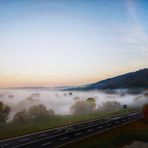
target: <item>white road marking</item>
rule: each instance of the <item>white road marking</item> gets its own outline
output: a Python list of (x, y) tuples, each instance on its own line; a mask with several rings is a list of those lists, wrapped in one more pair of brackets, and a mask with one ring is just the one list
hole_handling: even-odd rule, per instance
[(61, 131), (55, 131), (52, 133), (57, 133)]
[(87, 132), (90, 132), (94, 130), (95, 129), (89, 129), (91, 130), (87, 130)]
[(126, 119), (121, 120), (124, 121), (126, 121)]
[(83, 133), (76, 133), (75, 136), (81, 135)]
[(98, 129), (104, 128), (103, 127), (103, 126), (99, 126)]
[(64, 138), (60, 138), (60, 142), (61, 141), (68, 139), (68, 137), (62, 137)]
[(42, 144), (42, 146), (46, 146), (51, 144), (52, 143), (54, 142), (49, 142), (47, 143)]

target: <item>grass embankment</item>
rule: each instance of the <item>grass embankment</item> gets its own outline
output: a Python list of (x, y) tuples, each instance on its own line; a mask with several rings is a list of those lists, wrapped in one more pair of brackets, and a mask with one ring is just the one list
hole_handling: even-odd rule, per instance
[(59, 116), (55, 115), (55, 116), (49, 119), (43, 120), (34, 121), (30, 121), (23, 123), (14, 123), (0, 124), (0, 140), (17, 136), (22, 135), (39, 131), (53, 128), (66, 125), (83, 121), (94, 119), (98, 119), (104, 117), (104, 116), (115, 115), (126, 112), (126, 111), (122, 109), (115, 111), (106, 113), (104, 112), (96, 112), (88, 114), (78, 115), (71, 115)]
[(116, 128), (104, 133), (95, 135), (82, 140), (78, 141), (74, 143), (72, 143), (66, 146), (63, 146), (63, 148), (70, 148), (68, 147), (75, 148), (83, 148), (81, 147), (88, 148), (119, 148), (126, 144), (129, 144), (134, 141), (139, 141), (148, 142), (148, 122), (145, 122), (144, 120), (140, 120), (132, 123), (127, 124), (121, 127)]

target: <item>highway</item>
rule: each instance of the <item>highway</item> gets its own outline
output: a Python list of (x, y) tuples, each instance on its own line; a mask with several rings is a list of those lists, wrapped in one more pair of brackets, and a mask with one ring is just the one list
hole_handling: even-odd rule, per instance
[(59, 147), (70, 142), (84, 138), (97, 133), (101, 133), (109, 130), (116, 127), (121, 126), (130, 122), (143, 118), (143, 116), (142, 111), (136, 111), (134, 112), (126, 113), (110, 117), (106, 117), (101, 119), (97, 119), (89, 121), (79, 123), (53, 129), (47, 130), (44, 131), (31, 134), (30, 134), (23, 136), (12, 138), (0, 141), (0, 148), (50, 148)]

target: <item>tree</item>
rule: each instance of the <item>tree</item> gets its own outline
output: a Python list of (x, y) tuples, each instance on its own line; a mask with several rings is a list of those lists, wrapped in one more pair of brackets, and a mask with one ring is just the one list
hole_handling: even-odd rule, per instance
[(75, 97), (73, 98), (75, 101), (79, 101), (80, 99), (80, 97)]
[(104, 111), (111, 111), (121, 108), (121, 104), (119, 102), (115, 101), (109, 101), (105, 102), (101, 105), (103, 106), (100, 106), (99, 110)]
[(86, 104), (86, 108), (87, 112), (92, 112), (96, 106), (96, 102), (94, 98), (87, 98), (86, 102), (85, 100)]
[(29, 120), (29, 118), (28, 114), (24, 108), (23, 110), (22, 110), (18, 112), (14, 115), (13, 120), (15, 122), (21, 122), (21, 123), (25, 122)]
[(72, 95), (72, 92), (69, 92), (69, 95)]
[(6, 123), (5, 122), (7, 121), (8, 117), (9, 114), (11, 110), (9, 106), (5, 105), (4, 103), (0, 101), (0, 122)]
[(77, 101), (74, 105), (72, 105), (70, 109), (73, 114), (82, 114), (89, 113), (93, 111), (96, 105), (95, 99), (93, 98), (87, 98), (86, 101), (82, 100), (81, 101)]
[(31, 107), (30, 108), (28, 112), (29, 115), (31, 119), (44, 119), (49, 117), (53, 115), (54, 113), (54, 111), (52, 109), (48, 110), (47, 110), (46, 106), (42, 105), (44, 104), (38, 104), (40, 105), (35, 105)]
[(85, 101), (81, 100), (83, 101), (78, 101), (73, 105), (72, 105), (70, 109), (73, 114), (82, 114), (86, 112), (86, 110), (85, 112), (86, 108)]

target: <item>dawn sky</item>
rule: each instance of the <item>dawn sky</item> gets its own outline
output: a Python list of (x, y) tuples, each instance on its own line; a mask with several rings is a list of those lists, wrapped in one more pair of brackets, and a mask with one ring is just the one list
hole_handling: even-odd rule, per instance
[(120, 74), (148, 67), (148, 0), (0, 0), (0, 83), (0, 87), (38, 86), (53, 86), (76, 85), (91, 83)]

